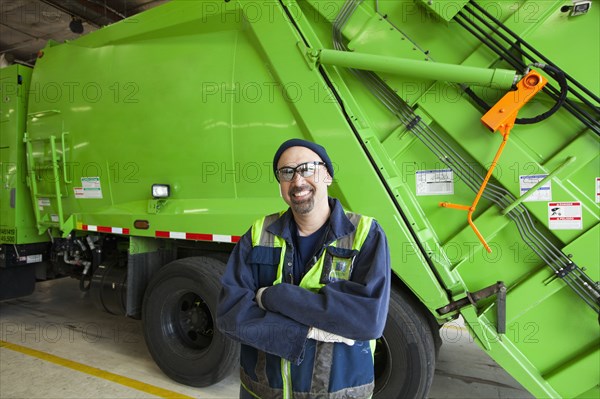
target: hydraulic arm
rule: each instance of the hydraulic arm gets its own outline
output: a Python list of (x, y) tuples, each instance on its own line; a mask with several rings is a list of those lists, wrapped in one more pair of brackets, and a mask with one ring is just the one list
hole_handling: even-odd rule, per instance
[(500, 132), (503, 138), (490, 167), (477, 193), (475, 198), (470, 206), (455, 204), (447, 202), (441, 202), (439, 206), (468, 211), (467, 218), (469, 224), (487, 251), (491, 253), (491, 249), (482, 235), (472, 220), (472, 216), (503, 151), (509, 137), (511, 130), (515, 123), (519, 110), (544, 87), (547, 82), (545, 78), (535, 71), (530, 71), (517, 85), (516, 90), (509, 92), (492, 107), (481, 119), (484, 125), (493, 132)]

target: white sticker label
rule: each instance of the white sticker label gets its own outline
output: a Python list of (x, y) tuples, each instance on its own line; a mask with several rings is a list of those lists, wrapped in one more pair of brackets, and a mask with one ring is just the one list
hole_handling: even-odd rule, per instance
[(76, 198), (83, 198), (87, 199), (94, 198), (99, 199), (103, 198), (102, 193), (99, 177), (82, 177), (81, 179), (82, 187), (74, 187), (74, 194)]
[(596, 195), (596, 203), (600, 203), (600, 177), (597, 177), (595, 182), (596, 190), (595, 189)]
[(42, 254), (38, 254), (36, 255), (30, 255), (26, 257), (26, 263), (37, 263), (42, 261)]
[(416, 193), (418, 196), (439, 195), (443, 195), (454, 194), (453, 170), (449, 169), (445, 169), (441, 170), (430, 170), (416, 171)]
[(582, 229), (582, 207), (580, 202), (549, 202), (548, 205), (549, 228), (553, 230), (578, 230)]
[[(552, 201), (551, 182), (549, 181), (540, 187), (528, 197), (524, 200), (525, 202), (544, 201)], [(548, 175), (529, 175), (527, 176), (520, 176), (520, 192), (521, 196), (523, 195), (532, 188), (540, 181)]]
[(51, 216), (50, 214), (51, 221), (54, 222), (59, 222), (59, 218), (58, 215), (52, 214)]
[(47, 207), (51, 205), (50, 200), (49, 198), (39, 198), (38, 201), (38, 206), (39, 210), (43, 210), (44, 207)]

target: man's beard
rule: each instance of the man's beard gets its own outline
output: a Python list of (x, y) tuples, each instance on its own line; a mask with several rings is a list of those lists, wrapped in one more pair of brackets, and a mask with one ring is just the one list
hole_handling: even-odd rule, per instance
[[(310, 213), (314, 208), (315, 203), (314, 198), (314, 191), (311, 187), (307, 185), (302, 186), (294, 187), (289, 190), (289, 195), (290, 197), (292, 210), (296, 213), (302, 215)], [(301, 200), (296, 200), (294, 194), (305, 190), (309, 190), (308, 198)]]

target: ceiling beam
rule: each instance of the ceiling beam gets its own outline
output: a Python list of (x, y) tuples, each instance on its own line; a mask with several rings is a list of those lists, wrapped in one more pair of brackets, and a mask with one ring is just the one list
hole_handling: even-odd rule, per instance
[(113, 22), (116, 22), (126, 18), (123, 14), (108, 6), (105, 1), (101, 3), (95, 0), (76, 0), (76, 2), (83, 6), (85, 9), (89, 9), (97, 14), (105, 17)]
[(66, 14), (80, 19), (97, 28), (101, 28), (99, 27), (103, 26), (91, 20), (87, 16), (82, 15), (74, 10), (64, 7), (65, 1), (61, 2), (49, 0), (39, 0), (42, 2)]

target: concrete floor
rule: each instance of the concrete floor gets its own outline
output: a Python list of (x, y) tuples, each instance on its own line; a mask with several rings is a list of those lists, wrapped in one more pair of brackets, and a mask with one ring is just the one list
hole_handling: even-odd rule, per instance
[[(95, 309), (85, 294), (79, 291), (77, 282), (71, 278), (39, 283), (33, 296), (0, 302), (0, 398), (150, 398), (157, 397), (180, 398), (237, 398), (239, 382), (236, 372), (220, 383), (207, 388), (193, 388), (173, 382), (157, 368), (146, 349), (141, 328), (141, 322), (107, 314)], [(468, 333), (459, 321), (444, 327), (441, 332), (444, 343), (441, 349), (430, 398), (533, 398), (520, 385), (474, 344)]]

